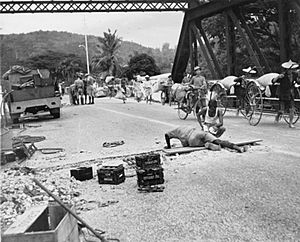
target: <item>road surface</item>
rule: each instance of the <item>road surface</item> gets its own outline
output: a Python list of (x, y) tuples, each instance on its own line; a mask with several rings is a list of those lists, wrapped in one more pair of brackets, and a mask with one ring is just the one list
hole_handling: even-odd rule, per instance
[[(274, 124), (274, 116), (264, 116), (257, 127), (250, 126), (243, 117), (236, 117), (234, 112), (227, 112), (224, 121), (227, 130), (222, 138), (237, 142), (258, 139), (263, 139), (261, 145), (250, 148), (248, 152), (240, 154), (226, 150), (216, 152), (204, 150), (185, 155), (170, 157), (162, 156), (165, 178), (165, 191), (160, 193), (138, 193), (134, 168), (126, 165), (126, 181), (118, 186), (98, 185), (96, 176), (93, 180), (80, 183), (81, 194), (79, 198), (88, 201), (86, 210), (81, 211), (80, 215), (94, 227), (107, 231), (107, 235), (118, 238), (122, 241), (254, 241), (300, 241), (300, 138), (300, 124), (296, 124), (296, 129), (289, 129), (286, 123)], [(95, 168), (103, 164), (115, 164), (122, 163), (122, 157), (119, 156), (160, 149), (164, 146), (164, 133), (170, 129), (179, 125), (198, 125), (195, 118), (191, 114), (186, 121), (178, 119), (176, 109), (156, 103), (149, 105), (130, 100), (124, 105), (121, 100), (111, 99), (96, 99), (96, 105), (72, 106), (67, 105), (62, 108), (61, 118), (56, 120), (45, 117), (35, 121), (26, 121), (27, 128), (21, 135), (41, 135), (46, 137), (45, 141), (35, 144), (39, 148), (48, 148), (53, 147), (64, 148), (65, 152), (61, 154), (47, 155), (37, 153), (23, 165), (35, 167), (62, 167), (58, 172), (53, 169), (53, 175), (68, 177), (70, 165), (75, 163), (79, 166), (82, 161), (94, 160), (88, 163)], [(102, 148), (103, 142), (123, 140), (125, 144), (112, 148)]]

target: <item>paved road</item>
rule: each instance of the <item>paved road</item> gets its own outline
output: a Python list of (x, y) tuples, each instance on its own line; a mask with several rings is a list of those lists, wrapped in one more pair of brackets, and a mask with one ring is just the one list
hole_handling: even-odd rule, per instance
[[(164, 133), (173, 127), (181, 125), (198, 125), (194, 116), (190, 115), (186, 120), (180, 120), (177, 116), (177, 111), (175, 107), (163, 106), (157, 103), (148, 106), (145, 102), (140, 103), (130, 100), (124, 105), (121, 100), (111, 99), (96, 99), (96, 105), (72, 106), (65, 106), (62, 110), (61, 119), (53, 120), (47, 117), (35, 123), (43, 126), (39, 128), (32, 128), (27, 132), (46, 136), (47, 140), (39, 145), (43, 147), (60, 147), (65, 148), (68, 159), (73, 159), (75, 155), (90, 157), (98, 157), (116, 154), (128, 153), (132, 153), (154, 149), (161, 149), (164, 145)], [(222, 138), (234, 141), (243, 141), (257, 139), (261, 139), (265, 140), (261, 143), (280, 155), (291, 154), (298, 158), (300, 153), (300, 123), (296, 125), (296, 129), (289, 129), (283, 120), (278, 124), (274, 124), (274, 116), (263, 116), (260, 124), (255, 127), (249, 125), (247, 121), (241, 117), (236, 117), (234, 112), (227, 112), (224, 120), (227, 131)], [(103, 148), (102, 144), (107, 141), (115, 141), (117, 140), (124, 140), (125, 144), (114, 149)]]
[[(163, 193), (142, 194), (137, 192), (136, 177), (127, 177), (126, 182), (117, 186), (100, 186), (95, 179), (81, 183), (81, 199), (97, 202), (88, 203), (91, 209), (80, 214), (95, 227), (105, 230), (113, 237), (119, 238), (123, 241), (264, 241), (300, 241), (300, 191), (299, 187), (300, 175), (300, 127), (298, 123), (295, 129), (289, 129), (285, 123), (273, 124), (274, 117), (266, 116), (257, 127), (250, 126), (244, 119), (229, 112), (225, 118), (226, 133), (223, 138), (235, 141), (258, 139), (264, 140), (260, 146), (252, 147), (248, 152), (241, 154), (224, 150), (219, 152), (201, 151), (174, 157), (163, 157), (166, 189)], [(164, 132), (178, 125), (197, 125), (195, 118), (191, 116), (185, 121), (179, 120), (175, 109), (157, 104), (149, 105), (132, 101), (124, 104), (120, 100), (110, 99), (97, 99), (95, 105), (75, 106), (65, 106), (62, 110), (62, 118), (57, 120), (44, 118), (39, 121), (27, 124), (41, 125), (41, 127), (29, 128), (21, 134), (44, 135), (48, 139), (41, 143), (37, 143), (37, 147), (62, 147), (66, 149), (65, 156), (55, 155), (50, 159), (48, 155), (37, 154), (25, 164), (39, 167), (61, 165), (89, 159), (160, 149), (164, 146)], [(109, 149), (101, 147), (104, 141), (125, 140), (124, 145)], [(110, 164), (123, 161), (121, 159), (105, 160)], [(67, 168), (59, 173), (63, 176), (69, 176), (69, 172)], [(127, 166), (126, 175), (134, 174), (134, 170)], [(99, 204), (111, 204), (106, 207), (99, 206)]]

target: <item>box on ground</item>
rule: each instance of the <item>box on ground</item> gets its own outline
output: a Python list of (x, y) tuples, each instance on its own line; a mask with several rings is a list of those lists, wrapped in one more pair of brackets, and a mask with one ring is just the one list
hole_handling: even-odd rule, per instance
[(137, 182), (139, 187), (155, 185), (162, 184), (164, 183), (164, 178), (163, 169), (160, 165), (159, 167), (150, 168), (146, 169), (138, 169), (136, 170), (137, 176)]
[(97, 170), (98, 180), (99, 184), (114, 184), (116, 185), (121, 183), (125, 181), (125, 174), (123, 165), (120, 165), (116, 166), (103, 166), (99, 169)]
[(70, 172), (72, 178), (73, 176), (76, 180), (85, 181), (83, 180), (88, 180), (93, 178), (93, 174), (92, 167), (77, 167), (79, 168), (71, 169)]
[(158, 153), (151, 153), (153, 154), (149, 154), (143, 155), (135, 156), (136, 164), (136, 166), (140, 168), (145, 169), (153, 167), (160, 166), (161, 164), (160, 154)]

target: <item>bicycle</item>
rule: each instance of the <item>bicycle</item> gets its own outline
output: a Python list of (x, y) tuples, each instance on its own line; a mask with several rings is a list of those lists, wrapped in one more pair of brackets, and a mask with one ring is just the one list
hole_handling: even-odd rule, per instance
[(189, 114), (193, 112), (194, 114), (195, 115), (202, 107), (202, 101), (203, 97), (201, 97), (200, 92), (200, 88), (190, 86), (190, 87), (185, 96), (182, 100), (178, 102), (177, 112), (178, 116), (181, 120), (185, 120), (188, 116)]

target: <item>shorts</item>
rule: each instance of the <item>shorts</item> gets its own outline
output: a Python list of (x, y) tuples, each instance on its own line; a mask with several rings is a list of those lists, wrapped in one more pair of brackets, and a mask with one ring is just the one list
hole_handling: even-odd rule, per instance
[(78, 88), (77, 93), (79, 95), (83, 95), (83, 89), (82, 88)]

